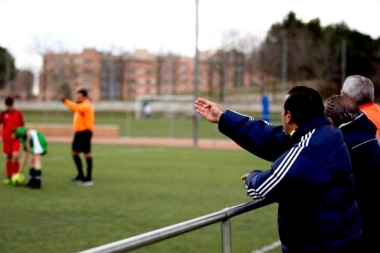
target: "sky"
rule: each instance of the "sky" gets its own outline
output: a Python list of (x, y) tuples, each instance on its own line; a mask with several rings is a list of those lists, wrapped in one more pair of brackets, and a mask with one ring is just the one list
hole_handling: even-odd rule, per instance
[[(196, 0), (51, 0), (0, 0), (0, 46), (7, 48), (15, 58), (17, 67), (31, 69), (37, 73), (42, 65), (41, 54), (48, 49), (64, 51), (79, 52), (85, 47), (90, 47), (105, 51), (120, 52), (132, 52), (136, 49), (147, 49), (153, 53), (173, 53), (190, 56), (195, 56), (196, 35)], [(315, 18), (319, 18), (323, 26), (344, 22), (350, 27), (370, 36), (374, 39), (380, 37), (380, 0), (261, 0), (198, 0), (198, 47), (200, 51), (216, 48), (222, 45), (223, 36), (231, 30), (239, 31), (240, 36), (250, 34), (260, 39), (264, 38), (271, 25), (277, 22), (281, 22), (290, 11), (296, 12), (297, 17), (307, 22)]]

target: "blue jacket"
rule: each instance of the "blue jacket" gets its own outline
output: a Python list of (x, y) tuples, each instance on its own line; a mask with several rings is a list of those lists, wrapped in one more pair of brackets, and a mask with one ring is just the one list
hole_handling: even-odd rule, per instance
[(278, 224), (279, 234), (283, 247), (283, 252), (318, 252), (323, 253), (334, 252), (360, 252), (362, 244), (359, 213), (355, 199), (354, 181), (352, 175), (350, 157), (341, 132), (338, 128), (332, 126), (325, 117), (317, 118), (309, 121), (298, 128), (292, 136), (286, 136), (281, 127), (276, 127), (262, 121), (227, 110), (221, 117), (219, 123), (219, 130), (232, 139), (239, 145), (252, 153), (269, 161), (274, 161), (270, 169), (265, 171), (252, 171), (246, 179), (247, 193), (255, 200), (264, 200), (269, 203), (278, 202)]
[(380, 209), (376, 207), (376, 200), (380, 195), (380, 185), (379, 181), (380, 177), (380, 147), (376, 137), (377, 129), (375, 125), (368, 119), (366, 115), (362, 114), (354, 120), (340, 126), (345, 141), (349, 149), (351, 158), (356, 191), (357, 200), (360, 212), (362, 228), (367, 252), (379, 252), (378, 239), (380, 224)]

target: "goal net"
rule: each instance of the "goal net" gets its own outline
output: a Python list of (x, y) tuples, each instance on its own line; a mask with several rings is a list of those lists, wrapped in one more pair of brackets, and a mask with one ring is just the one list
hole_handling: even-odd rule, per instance
[(194, 96), (190, 95), (160, 95), (150, 96), (146, 95), (142, 96), (140, 95), (135, 98), (135, 115), (136, 119), (153, 116), (156, 114), (162, 115), (165, 117), (171, 117), (177, 113), (184, 113), (189, 116), (191, 116), (195, 113), (193, 104), (194, 102)]

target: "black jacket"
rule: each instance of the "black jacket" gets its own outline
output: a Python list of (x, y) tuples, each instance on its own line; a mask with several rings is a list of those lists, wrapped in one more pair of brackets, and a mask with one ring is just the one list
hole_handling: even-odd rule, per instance
[(380, 147), (376, 135), (377, 128), (367, 117), (366, 115), (362, 114), (353, 121), (343, 124), (340, 127), (343, 133), (344, 139), (349, 149), (351, 159), (356, 191), (356, 196), (359, 208), (361, 218), (362, 228), (366, 244), (366, 252), (380, 252), (379, 246), (377, 245), (380, 223), (380, 208), (377, 208), (376, 200), (380, 195)]

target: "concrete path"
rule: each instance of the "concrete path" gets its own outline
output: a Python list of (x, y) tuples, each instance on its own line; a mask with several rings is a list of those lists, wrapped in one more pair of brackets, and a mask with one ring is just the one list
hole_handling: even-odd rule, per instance
[[(146, 146), (158, 146), (181, 147), (195, 147), (199, 148), (220, 149), (243, 149), (231, 140), (225, 140), (203, 139), (199, 139), (196, 146), (193, 139), (167, 138), (148, 138), (126, 137), (108, 138), (100, 137), (98, 138), (94, 137), (92, 143), (97, 144), (116, 144), (123, 145)], [(55, 137), (51, 136), (47, 138), (48, 142), (57, 143), (70, 143), (73, 139), (70, 137)]]

